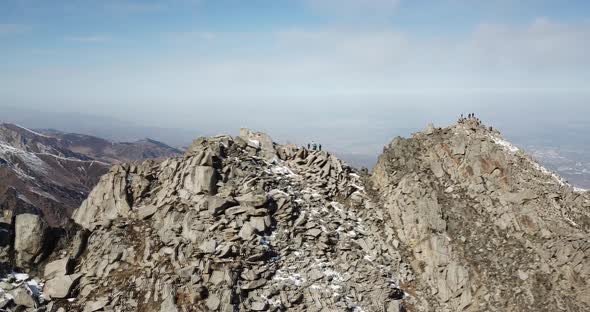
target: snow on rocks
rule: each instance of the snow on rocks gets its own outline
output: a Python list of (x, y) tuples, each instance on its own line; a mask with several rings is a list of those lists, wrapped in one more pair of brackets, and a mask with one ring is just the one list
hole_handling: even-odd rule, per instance
[(0, 157), (6, 161), (21, 177), (27, 179), (32, 180), (35, 178), (30, 174), (35, 174), (44, 175), (47, 171), (45, 162), (38, 157), (33, 153), (24, 151), (2, 143), (0, 141)]
[[(248, 310), (259, 311), (288, 309), (293, 311), (350, 310), (357, 306), (367, 310), (377, 310), (386, 302), (392, 301), (389, 277), (396, 275), (400, 262), (386, 260), (400, 258), (390, 241), (374, 233), (381, 227), (376, 221), (374, 205), (366, 196), (361, 177), (350, 167), (327, 152), (311, 151), (289, 145), (276, 145), (264, 134), (243, 130), (239, 137), (215, 137), (196, 140), (183, 158), (170, 159), (160, 163), (147, 162), (117, 167), (104, 177), (83, 206), (75, 215), (80, 224), (92, 231), (86, 249), (72, 274), (82, 274), (79, 279), (79, 296), (68, 307), (73, 310), (81, 310), (102, 298), (112, 298), (104, 306), (105, 310), (133, 310), (145, 306), (156, 306), (167, 311), (202, 305), (213, 311)], [(207, 167), (216, 187), (203, 188), (189, 182), (195, 167)], [(152, 207), (149, 214), (142, 214), (146, 207)], [(365, 260), (368, 254), (373, 261)]]
[(520, 149), (508, 141), (496, 135), (494, 135), (490, 134), (489, 136), (493, 141), (495, 143), (500, 146), (504, 149), (512, 153), (516, 153), (516, 152), (520, 151)]

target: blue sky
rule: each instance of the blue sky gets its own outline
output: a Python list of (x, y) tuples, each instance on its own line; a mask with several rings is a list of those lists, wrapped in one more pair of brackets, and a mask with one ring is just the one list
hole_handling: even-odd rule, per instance
[[(432, 120), (444, 110), (452, 117), (471, 102), (501, 96), (502, 100), (489, 105), (511, 105), (511, 99), (535, 102), (543, 92), (551, 93), (555, 104), (571, 103), (573, 94), (580, 113), (590, 113), (579, 104), (589, 99), (590, 63), (590, 1), (578, 0), (411, 0), (159, 0), (143, 1), (121, 0), (3, 0), (0, 4), (0, 105), (57, 111), (79, 111), (134, 120), (141, 123), (219, 131), (247, 126), (270, 128), (325, 125), (325, 121), (315, 121), (304, 113), (339, 116), (332, 123), (343, 126), (365, 120), (370, 117), (359, 115), (359, 107), (406, 112), (408, 106), (432, 107)], [(287, 115), (289, 121), (272, 124), (264, 121)]]

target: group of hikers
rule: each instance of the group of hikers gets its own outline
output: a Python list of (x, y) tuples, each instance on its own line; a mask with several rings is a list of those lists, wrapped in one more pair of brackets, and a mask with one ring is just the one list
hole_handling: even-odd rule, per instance
[[(470, 113), (469, 115), (468, 113), (466, 119), (462, 113), (459, 119), (459, 123), (471, 122), (470, 123), (471, 125), (475, 124), (476, 126), (480, 127), (483, 125), (481, 121), (478, 117), (476, 117), (474, 113)], [(494, 128), (490, 126), (489, 129), (489, 131), (493, 131), (495, 129)]]
[(459, 119), (459, 123), (463, 123), (467, 121), (471, 121), (474, 122), (479, 125), (480, 123), (481, 125), (481, 120), (475, 116), (475, 113), (471, 113), (465, 118), (463, 114), (462, 113)]
[(321, 151), (322, 149), (322, 145), (320, 144), (314, 143), (316, 142), (312, 142), (307, 144), (307, 148), (308, 150), (317, 151)]

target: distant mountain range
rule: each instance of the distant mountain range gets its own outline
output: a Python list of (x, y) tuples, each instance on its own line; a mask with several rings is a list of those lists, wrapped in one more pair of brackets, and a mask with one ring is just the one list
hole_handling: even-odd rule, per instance
[(56, 130), (32, 130), (13, 124), (0, 124), (0, 206), (3, 222), (10, 223), (13, 216), (23, 212), (34, 212), (42, 215), (50, 225), (55, 226), (63, 224), (86, 197), (102, 175), (108, 171), (112, 164), (152, 158), (168, 157), (180, 154), (181, 151), (158, 141), (147, 139), (134, 142), (114, 142), (88, 135), (61, 132)]
[(64, 132), (71, 133), (82, 133), (106, 139), (110, 141), (119, 142), (135, 141), (144, 138), (148, 137), (175, 147), (188, 146), (194, 138), (203, 134), (198, 131), (189, 129), (171, 128), (166, 128), (151, 126), (145, 126), (137, 124), (132, 121), (102, 116), (80, 113), (45, 111), (31, 110), (18, 107), (5, 106), (1, 106), (0, 122), (8, 122), (18, 124), (30, 129), (57, 129)]

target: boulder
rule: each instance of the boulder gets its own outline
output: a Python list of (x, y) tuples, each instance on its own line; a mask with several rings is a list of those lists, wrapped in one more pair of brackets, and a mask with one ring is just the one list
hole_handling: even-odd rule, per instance
[(99, 299), (94, 301), (90, 301), (85, 304), (83, 312), (93, 312), (98, 311), (102, 309), (108, 305), (110, 301), (108, 298), (101, 298)]
[(268, 201), (268, 197), (264, 194), (249, 193), (235, 198), (242, 206), (262, 207), (265, 206)]
[(17, 257), (16, 261), (18, 266), (25, 266), (35, 261), (35, 259), (44, 251), (46, 235), (48, 227), (45, 221), (39, 215), (29, 214), (21, 214), (16, 217), (15, 226), (15, 239), (14, 246)]
[(82, 276), (81, 274), (71, 274), (73, 275), (59, 276), (47, 281), (44, 287), (43, 292), (47, 297), (61, 299), (69, 297), (73, 288)]
[(217, 191), (217, 181), (218, 181), (216, 172), (214, 168), (209, 166), (195, 166), (188, 176), (185, 178), (184, 188), (196, 194), (204, 194), (215, 195)]
[(158, 208), (154, 205), (150, 205), (146, 206), (139, 207), (137, 213), (138, 218), (142, 220), (150, 218), (153, 215), (157, 212)]
[(277, 157), (276, 151), (271, 137), (265, 133), (257, 132), (250, 130), (251, 129), (241, 128), (239, 137), (246, 141), (249, 146), (259, 151), (260, 156), (268, 160), (271, 160)]
[(206, 302), (206, 305), (210, 310), (215, 311), (218, 309), (221, 303), (221, 301), (218, 296), (214, 295), (210, 295)]
[(178, 309), (174, 299), (174, 296), (170, 295), (163, 301), (160, 308), (160, 312), (178, 312)]
[(207, 207), (211, 215), (218, 215), (223, 213), (226, 209), (236, 205), (237, 204), (234, 200), (218, 197), (220, 196), (211, 196), (206, 199)]
[(14, 299), (13, 299), (15, 304), (19, 306), (23, 306), (29, 308), (33, 308), (37, 307), (37, 301), (29, 291), (21, 287), (20, 287), (11, 292), (11, 293)]
[(72, 259), (66, 256), (65, 258), (48, 263), (45, 267), (43, 276), (46, 280), (54, 278), (54, 277), (67, 275), (71, 273), (72, 265)]
[(72, 215), (72, 219), (78, 224), (91, 231), (99, 225), (122, 216), (126, 217), (129, 213), (131, 209), (129, 200), (131, 197), (129, 193), (128, 176), (127, 169), (118, 165), (112, 168), (109, 173), (103, 176), (88, 197)]

